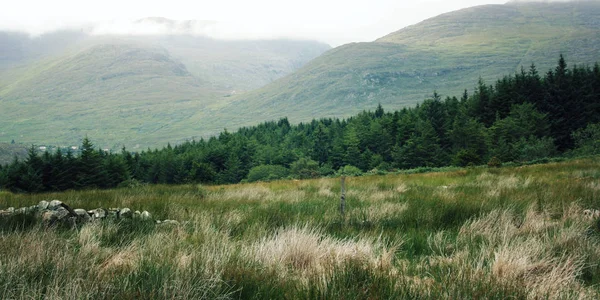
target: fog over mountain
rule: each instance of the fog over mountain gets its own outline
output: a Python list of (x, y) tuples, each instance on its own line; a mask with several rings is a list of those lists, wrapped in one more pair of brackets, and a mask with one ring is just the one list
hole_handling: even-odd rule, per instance
[[(291, 1), (260, 0), (252, 1), (228, 0), (208, 3), (177, 0), (149, 3), (141, 0), (123, 1), (118, 0), (90, 1), (59, 0), (44, 2), (32, 0), (23, 0), (5, 3), (0, 11), (0, 30), (26, 32), (34, 36), (53, 31), (66, 29), (99, 34), (151, 34), (173, 32), (198, 35), (221, 39), (277, 39), (281, 38), (317, 40), (335, 46), (351, 42), (363, 42), (372, 41), (388, 33), (443, 13), (467, 7), (485, 4), (502, 4), (507, 0), (420, 0), (410, 1), (376, 0), (366, 2), (334, 0), (327, 1), (309, 0), (295, 2)], [(156, 21), (161, 18), (178, 21), (168, 24), (162, 24)]]

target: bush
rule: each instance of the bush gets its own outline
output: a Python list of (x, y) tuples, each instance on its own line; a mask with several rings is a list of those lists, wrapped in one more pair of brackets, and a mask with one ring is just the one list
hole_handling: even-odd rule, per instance
[(268, 181), (280, 179), (285, 178), (289, 175), (289, 170), (283, 166), (279, 165), (260, 165), (255, 167), (251, 168), (248, 174), (247, 179), (248, 182), (263, 181)]
[(392, 166), (388, 163), (387, 162), (383, 162), (376, 166), (376, 168), (377, 170), (385, 172), (388, 172), (392, 170)]
[(302, 179), (315, 178), (319, 176), (319, 166), (317, 162), (313, 160), (303, 157), (294, 162), (290, 165), (290, 169), (293, 176)]
[(528, 139), (521, 138), (515, 145), (515, 147), (519, 152), (519, 159), (522, 161), (529, 161), (541, 159), (553, 156), (557, 154), (556, 147), (554, 143), (554, 139), (547, 137), (539, 138), (531, 137)]
[(354, 166), (350, 165), (346, 165), (346, 166), (340, 168), (336, 174), (342, 176), (359, 176), (363, 174), (363, 172), (358, 168)]
[(494, 156), (488, 161), (487, 166), (491, 168), (497, 168), (502, 166), (502, 163), (498, 157)]
[(327, 176), (331, 175), (335, 173), (335, 171), (330, 165), (326, 164), (322, 166), (321, 166), (318, 171), (321, 176)]
[(471, 150), (461, 149), (454, 156), (452, 160), (452, 164), (456, 166), (462, 166), (460, 167), (479, 165), (482, 163), (481, 158), (476, 152)]
[(595, 124), (589, 124), (586, 128), (575, 131), (572, 135), (575, 143), (576, 149), (572, 152), (576, 155), (591, 155), (600, 154), (600, 122)]

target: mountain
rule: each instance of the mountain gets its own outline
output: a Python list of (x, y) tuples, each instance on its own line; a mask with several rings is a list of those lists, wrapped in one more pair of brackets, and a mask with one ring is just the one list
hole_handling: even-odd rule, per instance
[[(178, 141), (198, 134), (220, 130), (225, 126), (222, 122), (214, 126), (199, 126), (210, 111), (229, 101), (229, 95), (257, 88), (292, 72), (331, 47), (312, 41), (277, 40), (263, 41), (223, 41), (186, 33), (138, 35), (95, 35), (78, 32), (62, 31), (31, 38), (24, 33), (0, 32), (0, 142), (16, 141), (25, 144), (78, 145), (83, 137), (87, 135), (104, 148), (118, 149), (123, 145), (135, 148), (161, 145), (168, 141)], [(153, 18), (142, 23), (157, 22), (172, 28), (180, 26), (165, 19)]]
[(262, 120), (288, 116), (293, 123), (320, 117), (338, 117), (351, 115), (365, 109), (374, 109), (379, 102), (386, 109), (395, 109), (414, 104), (429, 97), (436, 91), (445, 96), (460, 96), (465, 88), (472, 90), (479, 78), (490, 84), (502, 76), (520, 71), (521, 67), (528, 69), (533, 62), (541, 73), (555, 66), (561, 52), (570, 64), (592, 64), (600, 59), (600, 1), (581, 1), (566, 3), (510, 3), (502, 5), (488, 5), (473, 7), (440, 15), (392, 33), (373, 42), (348, 44), (328, 51), (299, 70), (260, 89), (234, 97), (230, 107), (224, 108), (236, 115), (240, 110)]
[(443, 14), (397, 31), (372, 42), (348, 44), (332, 49), (318, 42), (282, 40), (264, 41), (225, 41), (208, 38), (200, 33), (210, 29), (211, 22), (175, 21), (159, 18), (142, 19), (135, 23), (127, 34), (115, 35), (109, 30), (92, 29), (93, 34), (65, 31), (33, 38), (16, 33), (0, 33), (0, 142), (65, 146), (77, 145), (86, 134), (100, 147), (117, 149), (124, 145), (131, 149), (143, 149), (213, 134), (287, 116), (293, 124), (315, 118), (349, 116), (366, 109), (374, 109), (379, 102), (386, 109), (396, 109), (412, 105), (429, 97), (436, 91), (443, 96), (460, 96), (466, 87), (471, 93), (479, 78), (490, 84), (505, 75), (514, 73), (535, 63), (540, 73), (554, 67), (561, 52), (570, 64), (591, 64), (599, 60), (600, 36), (600, 1), (579, 1), (566, 3), (513, 3), (478, 6)]

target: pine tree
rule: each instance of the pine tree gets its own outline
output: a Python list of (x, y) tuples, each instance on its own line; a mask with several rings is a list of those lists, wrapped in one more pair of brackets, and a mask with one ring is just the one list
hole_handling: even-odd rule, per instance
[(328, 160), (330, 149), (330, 141), (327, 128), (320, 122), (315, 130), (312, 135), (312, 156), (311, 154), (312, 159), (316, 161), (321, 165), (327, 162)]
[(81, 153), (77, 161), (77, 174), (76, 185), (80, 188), (99, 188), (105, 186), (107, 178), (100, 152), (94, 149), (94, 145), (87, 136), (86, 136), (82, 142)]
[(359, 148), (360, 142), (355, 128), (351, 126), (347, 130), (345, 135), (344, 140), (345, 151), (344, 160), (343, 159), (345, 165), (349, 165), (356, 166), (360, 164), (360, 159), (361, 152)]

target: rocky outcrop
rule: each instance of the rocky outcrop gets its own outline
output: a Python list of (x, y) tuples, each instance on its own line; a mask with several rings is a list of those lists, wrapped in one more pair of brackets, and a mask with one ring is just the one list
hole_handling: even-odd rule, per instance
[[(20, 214), (27, 214), (32, 215), (41, 222), (49, 227), (58, 224), (63, 224), (74, 225), (103, 220), (107, 219), (118, 220), (123, 220), (127, 219), (145, 221), (153, 221), (152, 215), (147, 211), (133, 211), (128, 208), (98, 208), (91, 210), (87, 210), (79, 208), (74, 209), (59, 200), (48, 201), (44, 200), (35, 205), (16, 209), (12, 207), (0, 211), (0, 218), (14, 216)], [(160, 224), (179, 225), (179, 222), (172, 220), (163, 220), (165, 221), (156, 220), (155, 223)]]

